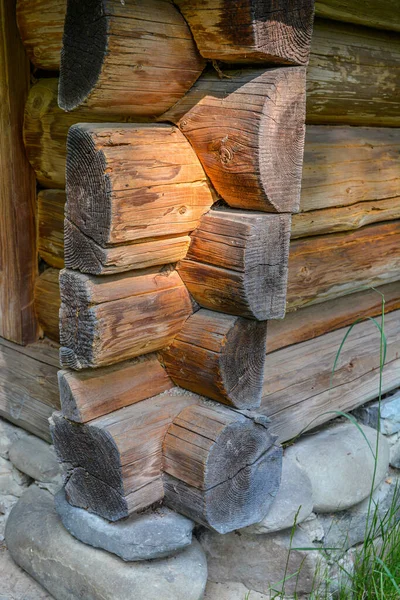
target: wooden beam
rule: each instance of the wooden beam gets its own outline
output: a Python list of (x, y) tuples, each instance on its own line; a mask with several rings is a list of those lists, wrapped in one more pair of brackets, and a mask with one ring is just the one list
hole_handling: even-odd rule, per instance
[(130, 360), (119, 364), (94, 370), (75, 371), (65, 370), (59, 371), (58, 378), (63, 416), (72, 421), (84, 423), (161, 393), (173, 387), (172, 382), (161, 365), (155, 354), (149, 354), (139, 358)]
[(0, 338), (0, 416), (44, 439), (51, 441), (48, 420), (54, 410), (59, 409), (60, 404), (57, 380), (57, 371), (59, 367), (58, 346), (48, 340), (42, 340), (26, 346), (21, 346)]
[(38, 242), (38, 248), (39, 256), (50, 266), (60, 269), (64, 267), (64, 210), (66, 199), (66, 195), (64, 191), (55, 189), (56, 190), (41, 190), (38, 195), (37, 200)]
[(186, 255), (189, 243), (188, 233), (197, 227), (200, 218), (213, 204), (214, 198), (199, 160), (189, 143), (178, 129), (170, 125), (131, 124), (115, 126), (98, 124), (94, 125), (85, 124), (72, 127), (68, 135), (66, 216), (68, 220), (65, 231), (65, 262), (67, 267), (94, 274), (121, 271), (178, 261)]
[(60, 313), (61, 362), (63, 367), (68, 367), (79, 370), (84, 368), (104, 366), (139, 356), (162, 348), (171, 343), (192, 311), (192, 304), (188, 293), (177, 271), (154, 268), (125, 275), (110, 276), (106, 278), (84, 275), (75, 271), (63, 270), (60, 275), (60, 286), (62, 303)]
[(17, 0), (17, 19), (19, 31), (27, 53), (31, 62), (39, 69), (43, 69), (53, 71), (59, 70), (62, 41), (67, 0)]
[(59, 312), (61, 304), (59, 280), (60, 271), (57, 269), (48, 268), (37, 278), (35, 286), (35, 308), (38, 320), (44, 334), (51, 339), (57, 342), (60, 340), (59, 321)]
[(189, 317), (168, 348), (162, 352), (163, 361), (169, 375), (176, 385), (226, 404), (240, 409), (257, 407), (260, 403), (266, 334), (266, 323), (223, 314), (202, 309)]
[(35, 176), (27, 161), (22, 141), (22, 128), (24, 108), (29, 88), (30, 76), (29, 63), (19, 36), (17, 27), (14, 0), (0, 0), (0, 159), (1, 168), (0, 193), (0, 336), (21, 344), (27, 344), (37, 339), (38, 327), (34, 311), (34, 284), (37, 273), (37, 260), (35, 214)]
[(203, 307), (227, 313), (260, 320), (282, 318), (285, 312), (286, 298), (287, 268), (290, 233), (290, 215), (276, 215), (247, 211), (218, 209), (211, 211), (201, 218), (199, 228), (191, 235), (191, 244), (186, 258), (179, 265), (178, 270), (189, 291), (197, 302)]
[(400, 175), (399, 164), (400, 142), (400, 129), (387, 128), (324, 126), (315, 126), (309, 125), (306, 130), (304, 158), (300, 207), (300, 212), (313, 211), (328, 208), (349, 206), (361, 202), (392, 199), (400, 195)]
[[(317, 426), (338, 416), (337, 411), (349, 411), (379, 396), (380, 332), (374, 323), (368, 320), (354, 326), (342, 349), (335, 373), (332, 378), (332, 371), (336, 356), (347, 329), (341, 329), (295, 345), (287, 347), (266, 356), (262, 404), (258, 411), (271, 419), (270, 432), (277, 434), (280, 442), (286, 441), (306, 430)], [(386, 363), (383, 373), (382, 394), (400, 385), (400, 363), (399, 354), (400, 332), (400, 311), (394, 311), (385, 316), (385, 332), (387, 340)]]
[(183, 409), (175, 418), (168, 429), (163, 442), (163, 464), (165, 492), (165, 503), (174, 509), (199, 523), (220, 533), (226, 533), (260, 521), (266, 514), (279, 488), (282, 466), (282, 448), (273, 445), (274, 437), (269, 436), (268, 425), (221, 406), (194, 405)]
[(225, 71), (226, 78), (221, 79), (213, 69), (205, 73), (184, 98), (161, 118), (176, 123), (191, 143), (216, 190), (231, 207), (276, 212), (296, 212), (299, 204), (304, 137), (305, 74), (304, 67), (291, 67), (282, 69), (250, 69), (243, 71)]
[(162, 442), (168, 428), (174, 417), (185, 407), (197, 401), (189, 394), (183, 394), (179, 391), (171, 391), (135, 404), (84, 424), (73, 423), (65, 418), (59, 413), (54, 413), (51, 427), (54, 444), (59, 458), (67, 468), (65, 491), (69, 502), (74, 505), (82, 507), (111, 521), (123, 518), (162, 499), (164, 495), (162, 476)]
[(266, 3), (261, 0), (243, 0), (239, 3), (232, 3), (221, 0), (174, 0), (188, 23), (200, 52), (206, 59), (213, 59), (235, 63), (241, 62), (250, 63), (258, 62), (284, 64), (307, 64), (312, 30), (313, 14), (313, 2), (308, 0), (292, 3), (282, 0), (273, 3)]
[(395, 34), (328, 20), (316, 19), (312, 41), (309, 66), (307, 72), (307, 124), (342, 124), (362, 126), (377, 126), (400, 127), (400, 99), (398, 93), (400, 85), (400, 37)]
[(338, 233), (294, 240), (290, 243), (288, 285), (287, 292), (287, 306), (290, 311), (304, 306), (318, 303), (358, 291), (362, 288), (382, 285), (400, 279), (400, 221), (393, 221), (383, 224), (370, 225), (353, 232)]
[(125, 114), (137, 117), (160, 115), (178, 101), (194, 83), (203, 70), (205, 62), (199, 55), (187, 24), (178, 10), (172, 3), (161, 0), (126, 0), (123, 4), (118, 0), (87, 0), (83, 3), (78, 0), (67, 0), (67, 4), (61, 60), (59, 102), (61, 108), (68, 111), (84, 105), (101, 114)]
[(386, 285), (379, 286), (376, 290), (368, 289), (321, 303), (302, 308), (293, 312), (288, 312), (283, 320), (269, 321), (267, 340), (267, 354), (284, 347), (311, 339), (349, 325), (359, 319), (363, 320), (381, 314), (382, 308), (382, 294), (385, 301), (385, 313), (400, 309), (400, 280)]
[(397, 0), (385, 0), (381, 2), (378, 0), (371, 0), (367, 3), (362, 1), (354, 2), (354, 0), (316, 0), (315, 7), (316, 16), (319, 16), (348, 23), (353, 23), (379, 29), (400, 31), (400, 18)]

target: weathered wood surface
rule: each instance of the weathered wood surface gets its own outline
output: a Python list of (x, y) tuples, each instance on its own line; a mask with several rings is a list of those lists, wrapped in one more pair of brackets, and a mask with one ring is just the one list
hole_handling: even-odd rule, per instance
[(122, 3), (118, 0), (68, 0), (61, 57), (59, 100), (60, 108), (70, 111), (84, 104), (100, 114), (125, 114), (137, 117), (160, 115), (178, 101), (194, 83), (204, 68), (205, 61), (200, 57), (188, 26), (179, 11), (171, 2), (164, 0), (126, 0)]
[(173, 126), (165, 124), (131, 124), (115, 126), (99, 124), (86, 124), (73, 126), (68, 134), (67, 153), (67, 192), (66, 217), (71, 223), (67, 223), (65, 231), (65, 266), (96, 274), (126, 270), (179, 261), (186, 255), (189, 242), (188, 234), (197, 227), (200, 217), (213, 205), (214, 197), (198, 158), (183, 134)]
[(199, 523), (220, 533), (226, 533), (260, 521), (266, 514), (279, 488), (282, 466), (282, 448), (272, 445), (275, 438), (269, 435), (268, 425), (221, 406), (194, 405), (183, 409), (176, 417), (168, 429), (163, 442), (163, 464), (166, 504)]
[(85, 424), (72, 423), (59, 413), (53, 414), (52, 436), (58, 456), (68, 469), (65, 489), (68, 501), (73, 505), (80, 506), (113, 522), (127, 516), (133, 512), (147, 507), (163, 498), (164, 494), (162, 478), (162, 441), (170, 424), (174, 418), (184, 407), (194, 403), (196, 399), (189, 394), (171, 391), (137, 403)]
[(396, 204), (395, 197), (400, 196), (400, 173), (399, 164), (400, 142), (400, 129), (388, 128), (325, 126), (315, 126), (309, 125), (306, 130), (300, 209), (301, 212), (355, 204), (359, 202), (392, 199), (394, 208)]
[(127, 119), (123, 116), (94, 114), (91, 110), (80, 109), (70, 113), (65, 112), (59, 108), (57, 98), (58, 78), (41, 79), (31, 87), (26, 103), (23, 135), (27, 156), (36, 174), (37, 181), (44, 187), (51, 188), (65, 188), (66, 154), (66, 144), (68, 131), (71, 126), (80, 122), (88, 123), (100, 121), (113, 122), (121, 122)]
[(170, 269), (153, 268), (124, 275), (117, 275), (104, 278), (86, 275), (75, 271), (63, 270), (60, 275), (60, 286), (62, 303), (60, 313), (61, 366), (79, 370), (84, 368), (104, 366), (132, 358), (158, 350), (168, 345), (181, 329), (186, 320), (192, 312), (192, 306), (189, 294), (177, 272)]
[(26, 346), (21, 346), (0, 338), (0, 416), (33, 433), (38, 436), (50, 441), (50, 436), (48, 419), (54, 410), (60, 407), (57, 379), (57, 371), (59, 367), (58, 346), (47, 340), (42, 340)]
[(14, 0), (0, 0), (0, 162), (1, 166), (0, 193), (0, 336), (21, 344), (27, 344), (37, 339), (38, 329), (33, 306), (34, 284), (37, 273), (37, 258), (35, 220), (35, 205), (36, 195), (34, 174), (26, 158), (22, 140), (22, 128), (24, 108), (29, 88), (29, 64), (17, 30)]
[(362, 1), (354, 2), (354, 0), (316, 0), (315, 5), (315, 14), (319, 16), (348, 23), (353, 23), (379, 29), (400, 31), (400, 22), (399, 5), (397, 0), (386, 0), (382, 1), (376, 0)]
[(314, 304), (356, 292), (365, 287), (378, 286), (400, 279), (400, 221), (394, 221), (383, 224), (370, 225), (353, 232), (338, 233), (294, 240), (290, 243), (287, 297), (287, 309), (292, 310), (307, 305)]
[(290, 2), (279, 0), (273, 3), (267, 3), (262, 0), (243, 0), (239, 3), (222, 0), (174, 0), (188, 23), (201, 55), (208, 59), (215, 59), (233, 63), (242, 62), (259, 62), (283, 64), (307, 64), (312, 31), (313, 13), (313, 2), (309, 0)]
[(61, 304), (59, 280), (60, 271), (58, 269), (48, 268), (37, 279), (35, 285), (35, 310), (39, 324), (44, 334), (51, 339), (58, 342), (60, 338), (59, 325), (59, 312)]
[(287, 313), (284, 319), (269, 322), (267, 340), (267, 354), (287, 346), (308, 340), (352, 324), (358, 319), (365, 319), (381, 314), (382, 308), (382, 293), (385, 301), (385, 313), (400, 309), (400, 280), (396, 282), (380, 286), (376, 290), (369, 289), (321, 303), (302, 308), (296, 311)]
[[(262, 406), (257, 410), (271, 419), (271, 432), (276, 433), (280, 442), (289, 440), (307, 428), (312, 428), (338, 416), (335, 411), (349, 411), (364, 403), (377, 397), (379, 390), (380, 332), (371, 320), (356, 324), (343, 346), (336, 370), (331, 382), (332, 371), (336, 355), (347, 329), (343, 329), (279, 350), (268, 355), (265, 366)], [(382, 384), (382, 394), (400, 385), (400, 363), (399, 354), (400, 332), (400, 311), (395, 311), (385, 316), (385, 331), (387, 339), (387, 351)]]
[(301, 67), (290, 67), (282, 69), (251, 69), (240, 71), (229, 70), (225, 72), (226, 78), (221, 79), (214, 70), (209, 70), (199, 79), (186, 96), (161, 118), (175, 123), (187, 137), (201, 161), (206, 172), (217, 191), (231, 207), (276, 212), (296, 212), (299, 204), (304, 141), (305, 69)]
[(39, 256), (50, 266), (60, 269), (64, 267), (64, 210), (66, 199), (65, 191), (56, 189), (54, 190), (42, 190), (38, 193), (37, 202), (38, 242), (38, 248)]
[(203, 216), (198, 227), (191, 236), (191, 243), (187, 256), (179, 265), (178, 271), (192, 296), (203, 307), (222, 312), (262, 320), (284, 317), (286, 301), (287, 268), (290, 236), (290, 215), (277, 215), (238, 210), (227, 210), (215, 209)]
[(372, 224), (395, 220), (400, 218), (400, 195), (392, 198), (374, 201), (367, 201), (347, 206), (310, 211), (293, 215), (291, 233), (291, 239), (299, 238), (358, 229), (364, 226)]
[(59, 70), (65, 15), (67, 0), (17, 0), (17, 20), (19, 31), (27, 53), (31, 62), (39, 69), (51, 70), (55, 71)]
[(311, 47), (310, 61), (307, 73), (307, 123), (322, 124), (337, 124), (385, 126), (400, 127), (400, 98), (398, 91), (400, 84), (400, 39), (397, 34), (316, 18)]
[(81, 423), (85, 423), (109, 413), (156, 395), (172, 388), (173, 384), (164, 370), (155, 354), (149, 354), (137, 359), (133, 359), (119, 364), (94, 370), (75, 371), (65, 370), (59, 371), (58, 378), (63, 416), (70, 420)]
[(163, 361), (169, 375), (176, 385), (226, 404), (240, 409), (257, 407), (260, 403), (267, 323), (242, 318), (201, 309), (188, 319), (171, 344), (162, 353)]

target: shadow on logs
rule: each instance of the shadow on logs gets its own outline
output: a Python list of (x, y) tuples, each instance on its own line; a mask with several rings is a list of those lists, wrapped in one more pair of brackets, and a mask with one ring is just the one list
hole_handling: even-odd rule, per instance
[(269, 212), (296, 212), (299, 207), (305, 128), (305, 67), (289, 67), (263, 70), (259, 69), (247, 69), (242, 71), (224, 70), (225, 78), (221, 79), (215, 71), (207, 71), (191, 89), (188, 94), (160, 118), (176, 123), (191, 143), (216, 190), (231, 207), (258, 210)]
[(268, 433), (267, 425), (222, 406), (193, 405), (180, 412), (168, 429), (163, 445), (163, 466), (166, 504), (201, 524), (223, 534), (259, 521), (264, 518), (279, 488), (281, 475), (282, 448), (272, 445), (276, 438)]
[(179, 100), (194, 83), (203, 70), (205, 62), (199, 55), (188, 26), (177, 8), (163, 0), (99, 0), (68, 0), (61, 57), (59, 104), (66, 112), (85, 105), (100, 113), (140, 116), (158, 116)]
[(183, 388), (208, 397), (239, 409), (254, 408), (260, 405), (266, 347), (267, 322), (260, 322), (202, 309), (189, 317), (168, 348), (162, 351), (162, 358), (168, 374), (175, 383)]

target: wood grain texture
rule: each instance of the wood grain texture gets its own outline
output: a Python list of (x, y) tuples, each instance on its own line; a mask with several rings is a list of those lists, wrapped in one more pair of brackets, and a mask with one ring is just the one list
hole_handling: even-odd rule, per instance
[(29, 88), (29, 63), (20, 39), (16, 23), (15, 4), (14, 0), (0, 0), (0, 161), (1, 167), (0, 190), (0, 336), (21, 344), (27, 344), (37, 339), (38, 329), (33, 306), (34, 284), (37, 273), (37, 259), (35, 215), (35, 177), (26, 158), (22, 141), (22, 127), (24, 107)]
[(287, 292), (287, 308), (291, 310), (350, 294), (366, 287), (377, 286), (400, 279), (400, 221), (393, 221), (383, 224), (370, 225), (353, 232), (338, 233), (294, 240), (290, 243), (288, 285)]
[(80, 122), (88, 123), (100, 121), (111, 122), (125, 122), (126, 117), (114, 115), (94, 115), (91, 110), (80, 109), (70, 113), (65, 112), (59, 108), (57, 99), (58, 83), (58, 78), (41, 79), (30, 88), (25, 107), (24, 127), (23, 132), (26, 154), (35, 172), (37, 179), (41, 186), (48, 188), (56, 188), (61, 189), (65, 188), (66, 152), (66, 144), (68, 131), (71, 126)]
[(172, 125), (129, 124), (116, 126), (99, 124), (93, 125), (85, 124), (72, 127), (68, 135), (67, 154), (67, 193), (66, 216), (68, 220), (65, 231), (65, 266), (94, 274), (121, 271), (177, 261), (185, 256), (189, 242), (188, 234), (197, 227), (200, 217), (213, 205), (214, 197), (198, 158), (183, 134)]
[[(269, 354), (265, 364), (263, 395), (261, 408), (257, 411), (271, 418), (271, 432), (277, 434), (280, 442), (289, 440), (304, 430), (309, 429), (337, 417), (337, 410), (346, 412), (377, 397), (379, 392), (380, 333), (373, 322), (365, 321), (355, 326), (343, 346), (336, 370), (331, 382), (332, 370), (336, 355), (347, 329), (341, 329)], [(385, 331), (387, 339), (386, 363), (383, 371), (382, 394), (400, 385), (400, 362), (399, 353), (400, 331), (400, 311), (395, 311), (385, 316)]]
[(241, 62), (250, 63), (258, 62), (307, 65), (312, 30), (313, 14), (313, 2), (309, 0), (287, 2), (283, 0), (267, 3), (262, 0), (243, 0), (233, 3), (228, 0), (174, 0), (188, 23), (201, 55), (208, 59), (215, 59), (235, 63)]
[(205, 62), (199, 55), (187, 24), (176, 7), (169, 0), (126, 0), (122, 3), (118, 0), (68, 0), (61, 57), (59, 100), (60, 107), (68, 111), (84, 105), (101, 114), (125, 114), (135, 116), (154, 116), (162, 114), (184, 95), (202, 72)]
[(309, 65), (307, 73), (307, 123), (320, 124), (343, 124), (354, 125), (400, 127), (400, 99), (398, 93), (400, 82), (400, 37), (395, 34), (328, 20), (316, 19), (314, 26)]
[(104, 415), (161, 393), (174, 387), (155, 354), (149, 354), (142, 357), (111, 366), (93, 370), (76, 371), (66, 370), (59, 371), (58, 378), (63, 416), (70, 420), (81, 423), (85, 423)]
[(306, 307), (287, 313), (284, 319), (272, 321), (268, 324), (267, 347), (267, 354), (287, 346), (308, 340), (352, 324), (358, 319), (362, 320), (382, 314), (382, 293), (385, 301), (385, 313), (400, 309), (400, 280), (396, 282), (380, 286), (376, 290), (369, 289), (349, 295)]
[(367, 3), (362, 1), (357, 3), (352, 0), (316, 0), (315, 5), (315, 14), (319, 16), (348, 23), (353, 23), (379, 29), (400, 31), (400, 17), (398, 9), (399, 7), (397, 0), (385, 0), (381, 2), (377, 0), (371, 0)]
[(266, 334), (266, 323), (223, 314), (201, 309), (189, 318), (168, 348), (161, 353), (167, 372), (176, 385), (226, 404), (240, 409), (257, 407), (260, 403), (261, 383), (264, 359)]
[(75, 271), (63, 270), (60, 275), (60, 285), (62, 302), (60, 314), (61, 365), (78, 370), (89, 367), (106, 366), (158, 350), (170, 344), (192, 312), (192, 304), (188, 293), (181, 279), (176, 271), (156, 268), (103, 278), (85, 275)]
[(400, 173), (399, 164), (400, 142), (400, 129), (371, 127), (314, 126), (308, 125), (306, 131), (304, 158), (300, 207), (301, 212), (351, 205), (361, 202), (393, 199), (393, 206), (396, 202), (395, 197), (400, 196)]
[(60, 271), (58, 269), (48, 268), (37, 279), (35, 285), (35, 309), (38, 321), (43, 332), (46, 336), (58, 343), (60, 339), (59, 322), (59, 312), (61, 304), (59, 280)]
[(220, 533), (226, 533), (259, 521), (265, 516), (279, 488), (282, 465), (282, 449), (272, 445), (275, 438), (269, 435), (267, 425), (222, 406), (194, 405), (183, 409), (175, 418), (169, 427), (163, 442), (163, 465), (165, 488), (165, 503), (199, 523)]
[(33, 65), (40, 69), (56, 71), (59, 70), (65, 15), (67, 0), (17, 0), (17, 19), (19, 31), (28, 56)]
[(216, 190), (231, 207), (259, 210), (270, 212), (297, 212), (299, 202), (304, 139), (305, 70), (302, 66), (281, 69), (250, 69), (243, 71), (229, 70), (225, 72), (226, 78), (221, 79), (214, 70), (207, 71), (192, 88), (186, 96), (160, 118), (176, 123), (191, 143)]
[(64, 267), (64, 210), (66, 199), (65, 190), (42, 190), (38, 193), (37, 200), (38, 241), (38, 248), (39, 256), (50, 266), (60, 269)]
[(116, 411), (85, 424), (72, 423), (59, 413), (53, 414), (52, 436), (59, 459), (67, 466), (65, 491), (69, 502), (74, 505), (80, 506), (111, 521), (119, 520), (162, 499), (164, 495), (162, 479), (162, 442), (168, 428), (173, 419), (184, 407), (194, 403), (195, 399), (189, 394), (175, 393), (173, 390)]
[(54, 410), (60, 407), (57, 379), (57, 372), (59, 368), (58, 349), (57, 345), (45, 339), (26, 346), (21, 346), (0, 338), (0, 416), (50, 442), (50, 436), (48, 419)]
[(191, 244), (186, 258), (179, 263), (178, 271), (192, 296), (203, 307), (222, 312), (260, 320), (283, 318), (285, 311), (286, 299), (287, 269), (290, 235), (290, 215), (278, 215), (236, 210), (227, 210), (215, 209), (203, 216), (198, 227), (191, 236)]

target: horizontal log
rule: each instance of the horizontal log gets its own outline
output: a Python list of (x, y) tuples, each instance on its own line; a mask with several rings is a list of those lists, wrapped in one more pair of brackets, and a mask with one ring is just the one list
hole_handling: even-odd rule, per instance
[(400, 280), (396, 282), (380, 286), (376, 289), (369, 289), (321, 303), (302, 308), (293, 312), (287, 313), (284, 319), (272, 321), (268, 324), (267, 347), (267, 354), (284, 347), (311, 339), (349, 325), (359, 319), (362, 320), (382, 314), (382, 294), (385, 302), (385, 313), (400, 309)]
[(363, 25), (373, 28), (389, 30), (400, 31), (400, 17), (397, 0), (384, 0), (383, 2), (378, 0), (371, 0), (367, 3), (363, 2), (354, 2), (354, 0), (316, 0), (315, 7), (315, 11), (316, 15), (330, 19)]
[(307, 64), (312, 30), (313, 12), (313, 1), (305, 0), (291, 4), (284, 0), (279, 0), (273, 3), (266, 3), (261, 0), (243, 0), (239, 3), (230, 3), (223, 0), (174, 0), (188, 23), (197, 45), (202, 56), (208, 59), (215, 59), (233, 63), (242, 62), (259, 62), (283, 64)]
[(60, 404), (57, 380), (57, 372), (59, 368), (58, 346), (46, 339), (26, 346), (22, 346), (0, 338), (0, 386), (2, 391), (0, 395), (0, 416), (44, 439), (50, 441), (50, 433), (48, 420), (54, 410), (59, 409)]
[(43, 190), (39, 192), (37, 200), (38, 240), (38, 248), (39, 256), (50, 266), (60, 269), (64, 267), (64, 210), (66, 199), (65, 190)]
[(119, 362), (158, 350), (168, 345), (180, 330), (192, 311), (192, 304), (188, 293), (181, 279), (176, 271), (154, 268), (125, 275), (117, 275), (104, 278), (86, 275), (75, 271), (63, 270), (60, 275), (61, 300), (60, 323), (61, 359), (62, 366), (79, 370), (84, 368), (104, 366)]
[(287, 298), (287, 309), (292, 310), (305, 306), (318, 303), (358, 291), (362, 288), (383, 285), (400, 279), (400, 221), (394, 221), (384, 224), (370, 225), (353, 232), (338, 233), (294, 240), (290, 244)]
[[(277, 434), (280, 442), (286, 441), (306, 430), (338, 417), (338, 411), (348, 412), (360, 405), (378, 397), (380, 388), (380, 332), (373, 322), (369, 320), (355, 325), (342, 348), (335, 372), (332, 378), (332, 371), (336, 356), (347, 329), (341, 329), (298, 344), (287, 347), (266, 356), (262, 404), (258, 411), (271, 419), (270, 432)], [(400, 385), (400, 363), (399, 354), (400, 332), (400, 311), (394, 311), (385, 316), (385, 331), (387, 340), (386, 359), (383, 375), (381, 392), (385, 393)]]
[(264, 361), (266, 334), (266, 323), (223, 314), (201, 309), (189, 318), (167, 349), (161, 353), (167, 372), (175, 384), (183, 388), (240, 409), (257, 407), (260, 403), (262, 374)]
[(96, 275), (105, 275), (119, 273), (136, 269), (143, 269), (158, 265), (162, 265), (176, 262), (185, 257), (190, 243), (190, 237), (186, 235), (163, 238), (156, 238), (152, 240), (140, 240), (136, 243), (117, 245), (113, 247), (103, 248), (89, 237), (83, 234), (80, 229), (73, 224), (66, 218), (64, 225), (65, 245), (65, 264), (67, 268), (79, 270), (84, 273), (88, 273)]
[(304, 159), (300, 208), (301, 212), (318, 210), (324, 208), (353, 205), (360, 202), (390, 199), (400, 195), (400, 177), (399, 164), (400, 142), (400, 129), (384, 128), (325, 126), (310, 126), (306, 130)]
[(28, 56), (33, 65), (39, 69), (58, 71), (60, 64), (60, 56), (62, 41), (67, 0), (17, 0), (17, 21), (20, 34)]
[(94, 370), (76, 371), (65, 370), (59, 371), (58, 378), (61, 404), (63, 416), (72, 421), (84, 423), (161, 393), (174, 387), (155, 354), (149, 354), (140, 358), (131, 360), (115, 365)]
[(63, 47), (61, 56), (59, 106), (68, 111), (84, 105), (101, 114), (125, 114), (137, 117), (160, 115), (178, 101), (194, 83), (203, 70), (205, 62), (199, 55), (187, 24), (177, 8), (164, 0), (125, 0), (123, 4), (118, 0), (87, 0), (83, 3), (78, 0), (67, 0), (67, 9), (64, 28)]
[(130, 124), (114, 126), (107, 124), (81, 124), (71, 128), (68, 137), (67, 152), (67, 196), (66, 215), (68, 219), (99, 244), (104, 246), (178, 234), (187, 234), (197, 227), (201, 215), (209, 209), (214, 200), (203, 169), (193, 149), (178, 129), (168, 124)]
[(215, 71), (210, 70), (203, 75), (184, 98), (161, 117), (178, 125), (191, 143), (216, 190), (231, 207), (259, 210), (270, 212), (296, 212), (299, 204), (304, 138), (305, 73), (304, 67), (290, 67), (279, 69), (252, 69), (241, 71), (228, 70), (222, 80)]
[(73, 125), (80, 122), (90, 123), (95, 121), (116, 122), (125, 122), (126, 117), (114, 115), (94, 115), (92, 111), (80, 109), (70, 113), (65, 112), (59, 108), (57, 99), (58, 89), (58, 78), (53, 78), (41, 79), (30, 88), (25, 108), (23, 135), (27, 156), (36, 174), (37, 181), (44, 187), (64, 189), (65, 185), (66, 155), (66, 143), (68, 130)]
[(400, 219), (400, 195), (392, 198), (374, 201), (367, 201), (347, 206), (323, 209), (295, 214), (292, 219), (291, 238), (292, 239), (358, 229), (369, 224), (378, 223)]
[(267, 429), (258, 421), (221, 406), (215, 407), (194, 405), (183, 409), (174, 419), (167, 432), (163, 442), (163, 462), (165, 493), (165, 503), (199, 523), (220, 533), (226, 533), (260, 521), (266, 514), (279, 488), (282, 466), (282, 448), (273, 445), (274, 437), (270, 436)]
[(111, 521), (119, 520), (162, 499), (164, 495), (162, 479), (162, 441), (170, 424), (174, 418), (184, 407), (194, 403), (195, 399), (189, 394), (172, 391), (137, 403), (94, 420), (87, 424), (79, 424), (71, 422), (58, 413), (54, 413), (51, 428), (53, 440), (58, 456), (67, 469), (65, 490), (68, 501), (74, 505), (82, 507)]
[(35, 310), (39, 324), (46, 336), (58, 343), (60, 339), (59, 324), (59, 312), (61, 304), (59, 280), (60, 271), (58, 269), (48, 268), (36, 279), (34, 298), (35, 296)]
[(189, 251), (185, 259), (181, 261), (178, 271), (192, 296), (203, 307), (227, 313), (262, 320), (284, 317), (286, 301), (287, 268), (290, 233), (290, 215), (276, 215), (246, 211), (217, 209), (211, 211), (201, 218), (199, 227), (192, 233)]
[(309, 66), (307, 72), (307, 124), (343, 124), (354, 125), (400, 127), (400, 99), (398, 92), (400, 85), (400, 37), (395, 34), (341, 23), (329, 20), (315, 19)]

